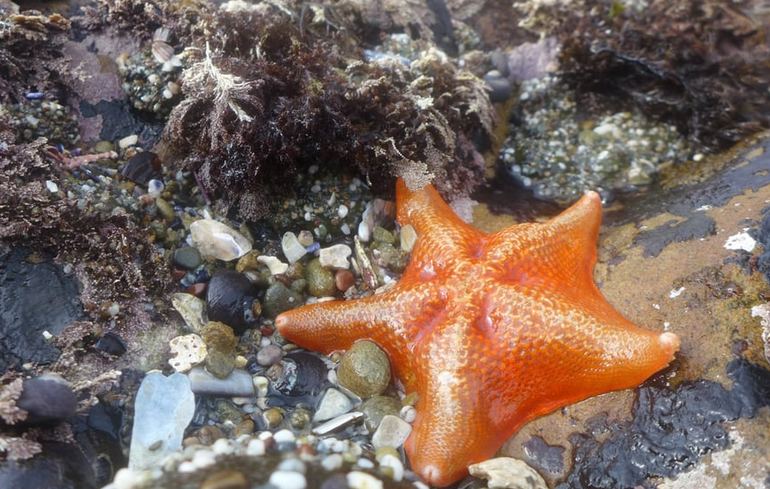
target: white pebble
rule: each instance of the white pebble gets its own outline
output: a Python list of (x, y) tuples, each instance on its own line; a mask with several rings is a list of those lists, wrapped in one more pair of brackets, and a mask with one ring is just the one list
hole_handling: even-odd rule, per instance
[(220, 222), (210, 219), (201, 219), (190, 224), (191, 240), (193, 244), (204, 258), (211, 259), (218, 259), (224, 261), (229, 261), (237, 259), (249, 252), (252, 248), (251, 243), (241, 234), (237, 231)]
[(343, 204), (341, 204), (338, 208), (337, 212), (339, 217), (341, 218), (345, 218), (348, 214), (349, 210), (347, 206)]
[(277, 258), (272, 256), (266, 256), (262, 255), (257, 257), (257, 261), (267, 266), (272, 276), (273, 275), (277, 275), (285, 273), (288, 269), (289, 265), (281, 261)]
[(191, 369), (195, 365), (202, 363), (206, 359), (207, 353), (206, 345), (198, 334), (187, 334), (189, 335), (179, 336), (174, 338), (169, 342), (169, 346), (172, 357), (167, 362), (178, 372), (185, 372)]
[(296, 439), (295, 435), (291, 431), (287, 429), (283, 429), (275, 433), (273, 437), (276, 443), (290, 442), (294, 442)]
[(265, 441), (258, 439), (251, 439), (247, 447), (246, 454), (250, 456), (260, 456), (266, 453)]
[(59, 189), (58, 185), (54, 182), (50, 180), (46, 180), (45, 183), (46, 187), (50, 193), (55, 193), (59, 191)]
[(214, 452), (209, 450), (200, 450), (195, 452), (193, 456), (192, 462), (196, 468), (200, 469), (215, 464), (216, 458)]
[(270, 475), (269, 483), (279, 489), (305, 489), (307, 485), (305, 476), (301, 473), (288, 471), (275, 471)]
[(134, 134), (134, 135), (127, 136), (119, 140), (118, 144), (119, 148), (124, 149), (136, 145), (138, 141), (138, 135)]
[(321, 460), (321, 464), (324, 469), (328, 471), (333, 471), (338, 469), (342, 467), (343, 463), (343, 458), (340, 454), (336, 453), (328, 456)]
[(400, 409), (399, 415), (402, 419), (408, 423), (414, 422), (416, 415), (416, 409), (412, 406), (405, 406)]
[(368, 473), (357, 471), (349, 472), (346, 477), (348, 485), (351, 489), (383, 489), (383, 482)]
[(404, 468), (403, 464), (400, 459), (395, 456), (391, 454), (386, 454), (380, 458), (379, 463), (380, 467), (387, 467), (391, 468), (392, 472), (392, 477), (394, 481), (399, 482), (403, 479), (404, 472)]
[(356, 466), (363, 469), (373, 469), (375, 466), (374, 462), (368, 459), (364, 458), (361, 458), (356, 461)]
[(353, 253), (350, 247), (344, 244), (338, 244), (326, 248), (322, 248), (319, 253), (319, 259), (321, 266), (336, 269), (348, 269), (349, 267), (348, 257)]
[(269, 381), (268, 377), (260, 376), (254, 376), (253, 379), (253, 383), (256, 389), (257, 393), (257, 397), (261, 398), (266, 397), (268, 393)]
[(221, 438), (216, 440), (212, 446), (212, 450), (213, 450), (215, 454), (219, 455), (232, 454), (235, 450), (229, 440), (225, 438)]
[(296, 235), (292, 232), (286, 232), (283, 236), (281, 242), (282, 251), (290, 264), (292, 264), (300, 260), (306, 253), (305, 247), (301, 244)]

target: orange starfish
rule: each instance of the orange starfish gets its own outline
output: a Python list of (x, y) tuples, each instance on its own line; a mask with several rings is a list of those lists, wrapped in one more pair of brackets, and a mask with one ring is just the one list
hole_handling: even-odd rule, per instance
[(621, 315), (603, 297), (592, 279), (601, 214), (600, 196), (588, 191), (577, 203), (545, 224), (523, 223), (488, 235), (460, 220), (431, 185), (411, 192), (401, 179), (397, 184), (397, 217), (402, 226), (410, 223), (419, 235), (408, 267), (399, 282), (387, 292), (352, 301), (337, 301), (308, 305), (281, 314), (275, 322), (282, 336), (305, 348), (325, 352), (347, 349), (358, 339), (371, 339), (388, 353), (396, 374), (408, 392), (418, 392), (417, 415), (405, 449), (413, 469), (429, 484), (445, 487), (466, 475), (468, 465), (490, 458), (511, 435), (527, 421), (561, 407), (609, 391), (634, 387), (668, 364), (679, 347), (679, 338), (673, 333), (660, 334), (637, 327)]

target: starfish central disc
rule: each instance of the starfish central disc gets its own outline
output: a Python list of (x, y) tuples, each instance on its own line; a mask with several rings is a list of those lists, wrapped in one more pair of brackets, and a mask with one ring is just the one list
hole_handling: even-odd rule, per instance
[(586, 193), (578, 202), (545, 224), (523, 223), (492, 234), (483, 233), (459, 219), (431, 185), (412, 192), (400, 179), (397, 184), (397, 218), (401, 225), (411, 224), (419, 235), (408, 266), (399, 282), (390, 291), (358, 300), (326, 302), (308, 305), (281, 314), (276, 321), (277, 329), (287, 339), (303, 347), (327, 353), (349, 348), (355, 340), (369, 339), (379, 344), (388, 354), (396, 374), (409, 392), (418, 393), (417, 416), (405, 448), (413, 469), (429, 484), (444, 487), (467, 475), (467, 465), (489, 459), (511, 435), (527, 421), (561, 407), (601, 393), (636, 386), (671, 361), (680, 344), (677, 335), (643, 330), (626, 319), (605, 300), (592, 279), (601, 218), (601, 202), (596, 192)]

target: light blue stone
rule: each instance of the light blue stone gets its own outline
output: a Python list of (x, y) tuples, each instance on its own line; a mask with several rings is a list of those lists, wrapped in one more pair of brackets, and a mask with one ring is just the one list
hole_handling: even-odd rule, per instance
[(135, 402), (135, 411), (128, 465), (132, 469), (147, 469), (157, 465), (167, 456), (181, 449), (184, 432), (193, 417), (195, 406), (195, 400), (190, 381), (186, 375), (178, 373), (165, 377), (161, 372), (150, 372), (144, 378), (139, 388)]

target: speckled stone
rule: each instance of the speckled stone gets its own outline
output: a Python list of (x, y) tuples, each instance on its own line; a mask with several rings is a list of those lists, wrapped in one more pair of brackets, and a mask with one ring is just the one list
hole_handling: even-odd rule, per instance
[(307, 281), (309, 293), (317, 297), (332, 296), (336, 291), (336, 287), (334, 275), (329, 269), (323, 267), (319, 259), (313, 259), (308, 264), (305, 271), (305, 277)]
[(238, 343), (232, 328), (222, 322), (210, 321), (201, 333), (208, 352), (205, 363), (207, 371), (219, 378), (224, 379), (232, 372), (235, 366), (235, 348)]
[(269, 287), (265, 293), (262, 310), (264, 315), (272, 320), (280, 313), (302, 305), (304, 302), (302, 296), (298, 293), (288, 288), (282, 282), (276, 282)]
[(382, 393), (390, 382), (391, 372), (388, 357), (375, 343), (365, 340), (355, 342), (352, 346), (342, 357), (337, 373), (340, 384), (362, 398), (367, 398)]
[(370, 432), (374, 432), (379, 425), (383, 417), (387, 415), (398, 416), (401, 408), (401, 402), (391, 397), (376, 395), (365, 401), (361, 407), (361, 411), (366, 415), (365, 425)]

